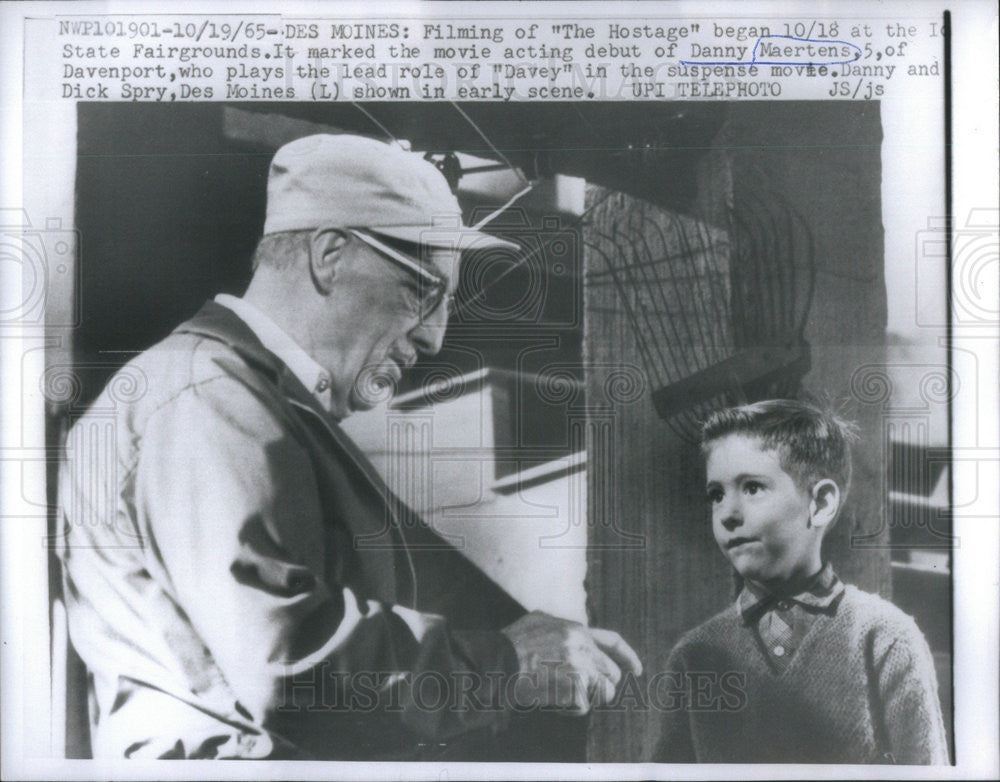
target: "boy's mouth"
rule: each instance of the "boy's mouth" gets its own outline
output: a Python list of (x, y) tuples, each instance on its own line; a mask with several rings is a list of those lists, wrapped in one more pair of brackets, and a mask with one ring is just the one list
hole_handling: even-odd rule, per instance
[(725, 547), (728, 550), (752, 542), (757, 542), (757, 538), (741, 537), (735, 537), (726, 542)]

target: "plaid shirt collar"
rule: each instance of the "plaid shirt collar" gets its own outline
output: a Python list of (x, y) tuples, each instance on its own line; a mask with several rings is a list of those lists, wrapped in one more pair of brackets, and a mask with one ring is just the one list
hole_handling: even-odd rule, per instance
[(819, 572), (807, 582), (803, 590), (794, 595), (784, 596), (773, 593), (763, 586), (755, 582), (747, 580), (737, 600), (737, 607), (744, 623), (749, 624), (757, 620), (765, 613), (781, 602), (795, 603), (815, 611), (832, 611), (844, 590), (844, 585), (834, 571), (831, 564), (827, 562)]

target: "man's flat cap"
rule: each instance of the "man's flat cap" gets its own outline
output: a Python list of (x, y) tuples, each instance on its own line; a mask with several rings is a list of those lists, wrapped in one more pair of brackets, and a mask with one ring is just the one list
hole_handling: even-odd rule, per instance
[(264, 234), (294, 230), (323, 228), (362, 228), (391, 237), (415, 243), (461, 250), (492, 247), (519, 249), (517, 244), (463, 226), (459, 204), (442, 173), (420, 155), (374, 139), (359, 136), (318, 134), (301, 138), (280, 147), (271, 162), (267, 190), (267, 207)]

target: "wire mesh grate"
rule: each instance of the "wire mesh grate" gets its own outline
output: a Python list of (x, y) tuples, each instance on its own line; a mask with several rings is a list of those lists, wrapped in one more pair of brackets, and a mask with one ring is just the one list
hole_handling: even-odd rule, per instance
[(761, 398), (794, 395), (810, 361), (804, 333), (815, 280), (814, 246), (809, 228), (790, 206), (775, 196), (757, 193), (727, 209), (723, 228), (681, 215), (628, 195), (594, 187), (588, 196), (597, 202), (584, 233), (586, 247), (596, 260), (587, 270), (591, 309), (596, 313), (623, 312), (651, 384), (658, 414), (685, 440), (696, 441), (703, 416), (722, 406)]

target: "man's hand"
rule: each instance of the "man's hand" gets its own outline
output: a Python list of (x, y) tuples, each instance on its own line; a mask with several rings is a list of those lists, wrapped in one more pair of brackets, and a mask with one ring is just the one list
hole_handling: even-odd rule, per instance
[(609, 703), (613, 698), (624, 671), (638, 676), (642, 670), (641, 661), (629, 645), (614, 631), (589, 627), (535, 610), (502, 630), (515, 646), (520, 666), (520, 677), (514, 694), (517, 707), (559, 707), (581, 715), (586, 714), (591, 707)]

